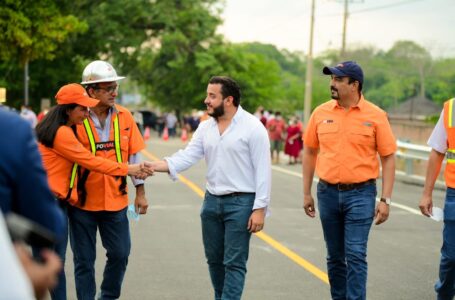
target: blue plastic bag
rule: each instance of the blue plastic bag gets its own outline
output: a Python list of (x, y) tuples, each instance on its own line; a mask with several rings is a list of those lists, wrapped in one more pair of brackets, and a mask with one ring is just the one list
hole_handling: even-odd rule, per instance
[(127, 216), (130, 221), (133, 220), (137, 222), (140, 218), (140, 214), (137, 212), (134, 204), (130, 204), (128, 205)]

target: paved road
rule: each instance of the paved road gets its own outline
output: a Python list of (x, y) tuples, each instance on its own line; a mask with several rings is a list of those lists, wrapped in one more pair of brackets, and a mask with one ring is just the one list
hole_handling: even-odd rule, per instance
[[(182, 174), (184, 181), (172, 182), (166, 174), (159, 174), (147, 180), (146, 189), (150, 204), (149, 213), (137, 223), (131, 222), (131, 230), (133, 246), (121, 299), (212, 299), (212, 292), (202, 246), (199, 213), (205, 181), (205, 166), (202, 162)], [(267, 219), (264, 234), (252, 238), (248, 275), (243, 299), (249, 300), (300, 299), (330, 299), (329, 287), (326, 282), (325, 249), (319, 218), (311, 219), (304, 214), (302, 207), (302, 189), (301, 166), (290, 166), (283, 164), (273, 167), (272, 216)], [(401, 299), (434, 299), (433, 286), (437, 273), (442, 224), (419, 215), (417, 205), (423, 187), (396, 182), (393, 201), (402, 207), (393, 207), (389, 221), (382, 225), (373, 227), (370, 236), (368, 255), (369, 264), (368, 299), (378, 300)], [(160, 158), (172, 153), (184, 145), (178, 140), (164, 141), (153, 138), (148, 144), (148, 153)], [(69, 299), (75, 299), (73, 271), (71, 253), (69, 249), (67, 266)], [(99, 241), (98, 257), (96, 273), (99, 287), (105, 255)], [(444, 193), (437, 190), (434, 195), (435, 205), (441, 207)]]

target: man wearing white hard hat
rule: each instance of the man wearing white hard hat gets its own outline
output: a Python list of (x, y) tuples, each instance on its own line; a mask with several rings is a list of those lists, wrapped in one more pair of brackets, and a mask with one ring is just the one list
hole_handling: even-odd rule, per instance
[[(96, 254), (96, 238), (98, 228), (107, 259), (98, 299), (120, 299), (121, 287), (128, 261), (131, 245), (127, 215), (128, 201), (126, 177), (122, 176), (114, 177), (83, 169), (79, 178), (79, 202), (69, 208), (68, 213), (70, 225), (70, 240), (74, 258), (76, 287), (78, 299), (95, 299), (96, 289), (94, 265)], [(139, 163), (139, 153), (145, 146), (143, 139), (131, 113), (125, 108), (115, 103), (118, 92), (118, 82), (126, 77), (117, 76), (116, 70), (107, 62), (98, 60), (88, 64), (83, 71), (81, 84), (84, 85), (89, 96), (99, 100), (99, 104), (91, 109), (88, 117), (83, 124), (77, 126), (77, 137), (83, 145), (98, 156), (121, 162)], [(136, 189), (135, 208), (138, 213), (145, 215), (148, 205), (145, 195), (143, 181), (131, 177)]]

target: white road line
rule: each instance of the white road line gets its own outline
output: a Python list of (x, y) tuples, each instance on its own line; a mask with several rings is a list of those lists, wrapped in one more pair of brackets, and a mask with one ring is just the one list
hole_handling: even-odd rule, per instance
[[(409, 207), (405, 205), (394, 202), (390, 204), (394, 207), (396, 207), (411, 213), (419, 216), (423, 216), (419, 210)], [(280, 167), (276, 166), (272, 166), (272, 170), (273, 170), (289, 175), (301, 178), (303, 178), (302, 173), (291, 171), (287, 169)], [(316, 182), (318, 181), (318, 178), (313, 178), (313, 181)], [(380, 198), (377, 198), (376, 201), (379, 201)]]
[[(391, 205), (398, 208), (402, 209), (411, 213), (419, 216), (423, 216), (421, 212), (418, 210), (395, 202), (392, 202)], [(376, 201), (379, 201), (380, 198), (377, 198)]]

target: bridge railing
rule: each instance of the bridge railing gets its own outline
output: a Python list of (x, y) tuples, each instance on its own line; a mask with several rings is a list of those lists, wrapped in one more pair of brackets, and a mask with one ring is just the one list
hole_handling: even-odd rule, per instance
[[(397, 145), (398, 149), (396, 153), (397, 161), (397, 175), (401, 177), (405, 181), (413, 182), (414, 183), (423, 184), (425, 179), (425, 175), (427, 164), (428, 159), (431, 151), (431, 147), (423, 145), (418, 145), (398, 140)], [(442, 173), (444, 169), (444, 164), (441, 169), (441, 173), (438, 178), (436, 185), (437, 187), (444, 188), (444, 184), (443, 180)], [(444, 162), (445, 165), (445, 159)]]
[(415, 161), (427, 161), (431, 151), (431, 147), (422, 145), (418, 145), (405, 142), (398, 140), (397, 145), (398, 149), (396, 155), (398, 159), (403, 159), (405, 163), (405, 167), (403, 171), (408, 175), (421, 175), (414, 173), (414, 169)]

